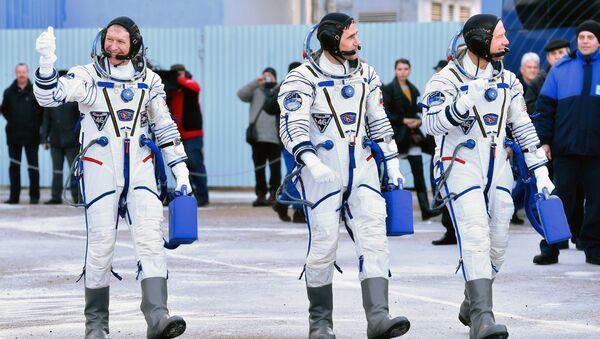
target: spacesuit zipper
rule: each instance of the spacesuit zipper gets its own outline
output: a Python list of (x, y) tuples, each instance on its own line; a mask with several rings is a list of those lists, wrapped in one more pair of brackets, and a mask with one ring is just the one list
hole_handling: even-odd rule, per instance
[(489, 201), (488, 194), (493, 178), (496, 153), (496, 149), (497, 145), (494, 141), (490, 145), (490, 157), (488, 166), (487, 177), (487, 182), (484, 191), (484, 196), (487, 208)]
[(124, 162), (123, 166), (124, 184), (123, 190), (120, 196), (119, 201), (119, 208), (118, 206), (119, 215), (123, 218), (125, 218), (127, 210), (127, 197), (129, 185), (130, 163), (130, 140), (127, 133), (124, 140)]

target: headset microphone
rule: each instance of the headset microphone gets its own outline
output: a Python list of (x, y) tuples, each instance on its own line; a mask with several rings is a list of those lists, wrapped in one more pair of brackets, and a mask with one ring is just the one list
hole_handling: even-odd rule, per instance
[(506, 48), (505, 46), (504, 51), (498, 53), (494, 53), (490, 54), (491, 59), (492, 58), (501, 57), (505, 55), (506, 53), (510, 52), (510, 50), (507, 46)]
[[(357, 53), (356, 50), (353, 50), (349, 51), (340, 51), (340, 54), (343, 56), (351, 56), (356, 54)], [(359, 45), (357, 48), (357, 50), (361, 50), (361, 46)]]

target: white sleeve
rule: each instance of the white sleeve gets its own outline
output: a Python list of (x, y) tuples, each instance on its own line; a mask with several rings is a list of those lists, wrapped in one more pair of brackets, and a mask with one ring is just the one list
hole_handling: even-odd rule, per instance
[(440, 72), (434, 75), (427, 84), (421, 105), (423, 108), (423, 123), (426, 133), (432, 135), (441, 135), (445, 134), (458, 126), (467, 119), (469, 115), (469, 111), (462, 114), (456, 109), (456, 103), (459, 97), (459, 89), (450, 79)]
[(307, 66), (303, 65), (291, 71), (286, 77), (280, 88), (278, 99), (281, 111), (280, 116), (280, 138), (284, 146), (294, 157), (298, 163), (302, 163), (300, 156), (302, 153), (308, 151), (316, 154), (316, 151), (310, 140), (310, 109), (315, 98), (315, 85), (303, 74), (297, 69)]
[(151, 128), (156, 137), (157, 142), (160, 149), (165, 158), (167, 164), (170, 168), (186, 160), (187, 158), (176, 124), (172, 118), (166, 103), (166, 96), (162, 82), (159, 76), (150, 71), (148, 75), (150, 85), (148, 107), (148, 116)]
[(510, 102), (508, 109), (507, 123), (509, 126), (514, 137), (522, 150), (529, 152), (534, 152), (540, 145), (540, 141), (535, 128), (528, 114), (526, 105), (523, 94), (523, 86), (513, 73), (507, 73), (508, 77)]
[(52, 74), (47, 77), (40, 76), (39, 69), (35, 71), (34, 94), (40, 106), (47, 107), (54, 107), (59, 106), (67, 102), (78, 102), (83, 104), (90, 105), (94, 103), (98, 94), (98, 90), (95, 84), (92, 76), (84, 66), (75, 66), (69, 70), (67, 74), (59, 78), (58, 72), (54, 69)]
[(382, 84), (378, 76), (373, 68), (367, 65), (366, 70), (366, 79), (368, 83), (365, 120), (367, 135), (370, 139), (378, 141), (383, 139), (387, 144), (393, 137), (393, 130), (383, 106), (383, 98), (381, 88)]

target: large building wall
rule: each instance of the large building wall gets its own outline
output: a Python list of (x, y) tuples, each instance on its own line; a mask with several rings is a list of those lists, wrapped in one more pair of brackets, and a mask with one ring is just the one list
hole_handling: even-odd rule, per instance
[[(165, 68), (174, 63), (184, 63), (202, 86), (201, 104), (203, 112), (205, 131), (205, 156), (210, 186), (254, 186), (254, 179), (250, 148), (245, 142), (244, 134), (248, 123), (248, 106), (237, 98), (236, 93), (239, 88), (257, 76), (267, 66), (275, 67), (282, 81), (290, 61), (301, 61), (304, 38), (310, 26), (306, 25), (255, 25), (251, 26), (211, 26), (200, 29), (189, 29), (141, 28), (151, 61)], [(363, 43), (362, 57), (378, 71), (382, 81), (386, 83), (392, 80), (394, 59), (402, 57), (410, 59), (413, 67), (410, 79), (421, 91), (433, 73), (432, 67), (444, 57), (449, 40), (459, 27), (457, 23), (379, 23), (360, 25), (360, 37)], [(14, 79), (14, 65), (18, 62), (25, 62), (35, 69), (38, 58), (34, 48), (39, 29), (25, 30), (0, 30), (0, 91), (9, 86)], [(88, 63), (91, 41), (96, 33), (96, 29), (57, 29), (57, 68), (65, 68), (77, 64)], [(8, 185), (8, 160), (4, 128), (5, 124), (4, 118), (0, 116), (0, 185)], [(40, 149), (41, 185), (50, 186), (51, 174), (51, 163), (49, 153)], [(403, 160), (403, 171), (410, 179), (410, 169)], [(27, 185), (27, 172), (22, 166), (22, 182)], [(420, 48), (423, 41), (428, 41), (428, 48)]]
[[(326, 0), (253, 0), (249, 1), (235, 0), (148, 0), (140, 1), (106, 0), (87, 1), (79, 0), (0, 0), (0, 28), (16, 29), (29, 28), (43, 28), (51, 25), (57, 28), (95, 28), (102, 27), (114, 17), (126, 15), (134, 19), (140, 26), (174, 28), (181, 27), (198, 28), (215, 25), (305, 24), (313, 23), (312, 14), (313, 5), (318, 3), (319, 11), (317, 17), (322, 17), (326, 12)], [(409, 22), (413, 21), (426, 22), (432, 21), (432, 4), (440, 4), (442, 8), (440, 21), (459, 21), (459, 12), (461, 7), (469, 8), (472, 15), (481, 11), (481, 0), (338, 0), (332, 2), (336, 10), (346, 13), (363, 22)], [(448, 13), (450, 6), (454, 7), (454, 16)]]

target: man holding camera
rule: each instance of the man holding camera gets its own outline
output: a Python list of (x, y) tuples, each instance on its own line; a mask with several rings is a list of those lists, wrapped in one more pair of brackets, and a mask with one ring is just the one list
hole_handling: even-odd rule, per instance
[[(257, 78), (244, 86), (237, 93), (238, 97), (244, 102), (250, 103), (249, 116), (249, 126), (247, 130), (247, 141), (252, 148), (252, 156), (255, 168), (255, 181), (256, 179), (255, 192), (257, 197), (252, 206), (269, 206), (275, 203), (276, 197), (276, 192), (280, 184), (281, 180), (280, 156), (282, 147), (280, 143), (278, 132), (278, 124), (277, 117), (269, 114), (264, 111), (265, 100), (272, 92), (277, 84), (276, 72), (272, 67), (267, 67)], [(265, 168), (268, 164), (270, 172), (269, 186), (267, 186)], [(265, 197), (269, 191), (269, 198)]]

